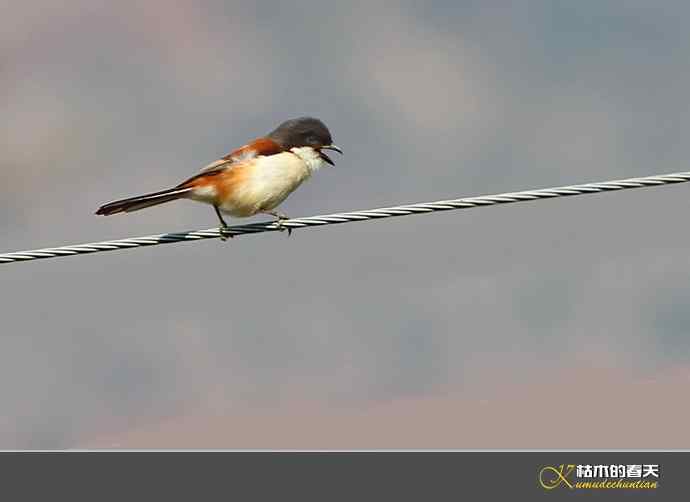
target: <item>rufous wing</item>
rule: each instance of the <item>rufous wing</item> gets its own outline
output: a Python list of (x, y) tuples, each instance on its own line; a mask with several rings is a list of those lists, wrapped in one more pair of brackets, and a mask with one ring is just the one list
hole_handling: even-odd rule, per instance
[(248, 160), (260, 156), (266, 156), (280, 153), (285, 150), (277, 143), (269, 138), (259, 138), (241, 147), (234, 150), (223, 157), (213, 162), (201, 169), (200, 173), (186, 180), (178, 185), (178, 187), (187, 187), (196, 185), (199, 178), (212, 177), (226, 170), (232, 168), (234, 164)]
[(247, 160), (259, 156), (264, 156), (273, 155), (284, 151), (280, 145), (274, 141), (268, 138), (259, 138), (231, 152), (222, 159), (226, 160), (237, 161)]

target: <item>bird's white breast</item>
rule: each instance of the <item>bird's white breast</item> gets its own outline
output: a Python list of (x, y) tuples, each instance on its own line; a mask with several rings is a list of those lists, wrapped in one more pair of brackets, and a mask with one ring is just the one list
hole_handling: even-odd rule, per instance
[[(248, 216), (263, 211), (269, 211), (275, 208), (281, 203), (315, 171), (324, 163), (316, 151), (306, 148), (293, 148), (291, 151), (267, 156), (260, 156), (249, 161), (251, 165), (248, 170), (247, 175), (233, 191), (231, 196), (220, 205), (222, 210), (236, 216)], [(243, 168), (240, 163), (236, 168)]]

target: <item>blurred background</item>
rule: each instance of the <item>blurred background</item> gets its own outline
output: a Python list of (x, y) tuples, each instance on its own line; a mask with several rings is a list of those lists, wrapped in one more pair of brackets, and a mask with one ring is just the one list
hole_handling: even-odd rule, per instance
[[(0, 275), (0, 448), (660, 448), (689, 447), (690, 323), (690, 186), (677, 186), (298, 231), (291, 236), (268, 234), (3, 266)], [(210, 207), (182, 201), (125, 216), (95, 217), (94, 210), (104, 202), (174, 185), (210, 161), (292, 117), (312, 114), (325, 120), (345, 154), (334, 169), (321, 170), (280, 208), (293, 217), (322, 213), (688, 170), (690, 151), (690, 35), (688, 2), (466, 2), (462, 1), (390, 2), (64, 1), (1, 1), (0, 240), (1, 252), (211, 227), (217, 223)]]

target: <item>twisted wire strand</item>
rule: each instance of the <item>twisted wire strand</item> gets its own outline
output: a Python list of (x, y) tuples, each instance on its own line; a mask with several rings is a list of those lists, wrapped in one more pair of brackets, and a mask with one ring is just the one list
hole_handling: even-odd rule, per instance
[(690, 181), (690, 172), (680, 172), (664, 175), (659, 175), (601, 182), (515, 192), (405, 205), (358, 211), (321, 215), (285, 220), (279, 225), (275, 222), (263, 222), (233, 226), (223, 230), (217, 228), (175, 233), (170, 233), (68, 246), (32, 250), (0, 254), (0, 264), (93, 253), (207, 239), (259, 233), (360, 221), (409, 215), (470, 208), (588, 194), (682, 183)]

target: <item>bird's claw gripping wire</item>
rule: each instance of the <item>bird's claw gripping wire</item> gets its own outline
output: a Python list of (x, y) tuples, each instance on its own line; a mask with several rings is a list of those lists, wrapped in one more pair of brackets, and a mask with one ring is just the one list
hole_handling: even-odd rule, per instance
[(290, 219), (287, 215), (276, 211), (270, 211), (265, 213), (277, 218), (274, 223), (278, 231), (283, 232), (287, 230), (289, 236), (291, 236), (292, 228), (284, 225), (284, 222)]
[(235, 236), (230, 233), (228, 233), (230, 229), (231, 228), (227, 225), (221, 225), (218, 230), (219, 230), (220, 238), (224, 242), (228, 240), (228, 238), (235, 238), (233, 237)]
[(219, 228), (220, 239), (225, 242), (228, 238), (232, 238), (235, 236), (227, 232), (230, 228), (222, 216), (218, 207), (214, 206), (215, 211), (219, 219), (221, 224)]

